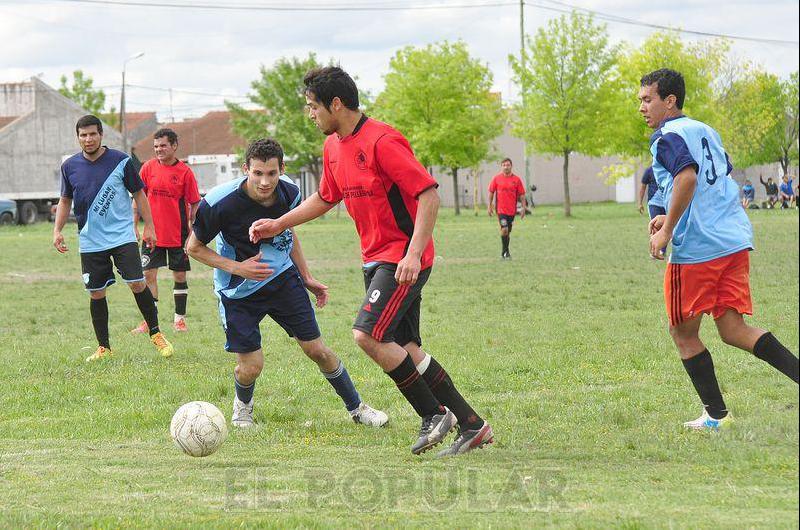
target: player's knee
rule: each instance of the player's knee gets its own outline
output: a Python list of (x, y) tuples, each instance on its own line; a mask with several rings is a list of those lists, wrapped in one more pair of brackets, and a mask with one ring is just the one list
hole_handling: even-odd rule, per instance
[(371, 356), (372, 356), (375, 348), (374, 348), (376, 341), (372, 336), (367, 333), (360, 330), (354, 329), (353, 334), (354, 340), (358, 347), (364, 351)]
[(307, 357), (319, 365), (329, 360), (334, 354), (320, 339), (312, 341), (301, 343), (301, 346)]
[(94, 300), (100, 300), (106, 297), (106, 292), (105, 288), (100, 290), (94, 291), (90, 291), (89, 294), (90, 298)]
[(506, 227), (502, 228), (501, 229), (501, 235), (504, 236), (508, 236), (509, 234), (509, 229)]
[(241, 382), (252, 382), (258, 378), (263, 368), (263, 363), (253, 362), (248, 362), (246, 363), (240, 363), (236, 365), (235, 372), (236, 378)]
[(147, 286), (146, 282), (144, 281), (134, 281), (136, 282), (131, 282), (128, 284), (131, 291), (135, 293), (139, 293), (143, 291)]

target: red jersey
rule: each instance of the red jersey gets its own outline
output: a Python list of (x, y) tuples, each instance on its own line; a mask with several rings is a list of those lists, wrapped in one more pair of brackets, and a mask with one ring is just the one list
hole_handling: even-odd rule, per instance
[(190, 168), (181, 161), (169, 166), (161, 164), (157, 159), (151, 159), (143, 164), (140, 173), (151, 210), (157, 239), (157, 247), (182, 247), (188, 235), (190, 227), (189, 216), (189, 206), (201, 200), (195, 178)]
[(497, 213), (501, 215), (507, 215), (512, 216), (516, 215), (517, 209), (517, 201), (519, 197), (525, 194), (525, 190), (521, 178), (514, 174), (507, 176), (503, 173), (499, 173), (492, 178), (488, 189), (490, 193), (496, 192), (497, 202)]
[[(359, 124), (353, 134), (343, 138), (331, 134), (325, 141), (323, 153), (323, 171), (318, 194), (325, 202), (334, 203), (344, 200), (348, 213), (354, 221), (361, 241), (363, 263), (382, 262), (397, 264), (405, 255), (413, 233), (419, 194), (439, 185), (416, 159), (408, 142), (402, 134), (387, 124), (365, 117)], [(432, 267), (434, 248), (432, 237), (421, 255), (421, 269)]]

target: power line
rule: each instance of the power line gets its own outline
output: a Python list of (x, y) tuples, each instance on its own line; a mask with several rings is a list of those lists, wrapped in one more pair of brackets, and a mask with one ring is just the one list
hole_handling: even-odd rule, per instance
[(518, 3), (511, 1), (499, 1), (470, 4), (441, 4), (391, 5), (362, 5), (358, 6), (350, 4), (328, 5), (319, 4), (302, 6), (286, 4), (228, 4), (224, 5), (203, 3), (183, 4), (179, 3), (125, 0), (55, 0), (60, 2), (115, 6), (150, 7), (167, 8), (239, 11), (275, 11), (294, 12), (303, 11), (307, 12), (316, 11), (397, 11), (418, 10), (461, 9), (510, 6)]

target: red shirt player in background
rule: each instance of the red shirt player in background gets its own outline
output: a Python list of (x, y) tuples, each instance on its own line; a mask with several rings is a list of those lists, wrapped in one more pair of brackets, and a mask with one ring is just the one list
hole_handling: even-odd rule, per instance
[[(190, 263), (184, 247), (200, 201), (198, 186), (192, 171), (185, 163), (177, 159), (178, 135), (171, 129), (163, 128), (154, 133), (154, 150), (156, 157), (144, 163), (140, 172), (151, 209), (156, 233), (156, 246), (142, 245), (142, 263), (146, 281), (157, 302), (158, 296), (157, 274), (160, 267), (168, 266), (173, 271), (174, 285), (173, 291), (175, 310), (173, 327), (176, 331), (183, 332), (187, 331), (185, 318), (188, 295), (188, 286), (186, 272), (190, 270)], [(138, 333), (148, 330), (144, 322), (131, 332)], [(137, 220), (137, 212), (134, 206), (134, 219)]]
[(388, 125), (365, 116), (359, 109), (358, 89), (350, 76), (337, 66), (310, 70), (304, 78), (306, 101), (310, 117), (327, 136), (323, 153), (323, 173), (319, 190), (296, 208), (277, 219), (262, 219), (251, 225), (251, 240), (255, 242), (321, 216), (343, 200), (360, 236), (366, 295), (360, 306), (353, 328), (355, 341), (389, 376), (422, 419), (419, 436), (412, 448), (412, 454), (420, 454), (441, 442), (458, 422), (459, 434), (449, 448), (439, 452), (440, 456), (460, 454), (493, 441), (492, 429), (470, 406), (457, 390), (448, 374), (435, 359), (421, 349), (420, 326), (421, 291), (430, 274), (434, 255), (432, 235), (439, 204), (437, 184), (417, 160), (404, 136)]
[(512, 173), (512, 162), (510, 158), (505, 158), (501, 163), (502, 172), (493, 177), (488, 188), (489, 194), (488, 215), (492, 216), (494, 212), (496, 193), (496, 209), (499, 221), (502, 246), (501, 259), (512, 259), (509, 250), (510, 235), (517, 210), (517, 203), (520, 199), (522, 203), (521, 218), (524, 218), (527, 206), (524, 187), (521, 178)]

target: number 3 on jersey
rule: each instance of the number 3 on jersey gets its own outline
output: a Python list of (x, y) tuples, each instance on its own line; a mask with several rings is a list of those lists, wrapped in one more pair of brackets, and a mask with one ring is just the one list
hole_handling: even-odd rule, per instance
[(710, 148), (709, 143), (706, 137), (703, 137), (701, 143), (703, 151), (707, 160), (711, 162), (711, 167), (710, 172), (713, 178), (709, 178), (709, 170), (706, 170), (705, 174), (706, 182), (710, 185), (714, 185), (718, 177), (715, 167), (712, 154)]

